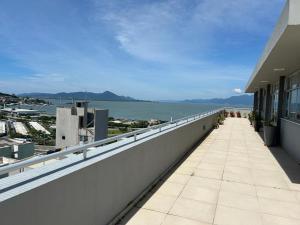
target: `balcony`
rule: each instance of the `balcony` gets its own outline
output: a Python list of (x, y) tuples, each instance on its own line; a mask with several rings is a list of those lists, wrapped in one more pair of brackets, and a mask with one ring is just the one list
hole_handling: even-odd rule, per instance
[(37, 168), (12, 176), (0, 180), (0, 218), (4, 225), (22, 224), (27, 225), (86, 225), (103, 224), (190, 225), (253, 225), (300, 224), (300, 166), (281, 148), (266, 148), (259, 134), (254, 132), (247, 119), (237, 118), (229, 118), (217, 129), (212, 130), (219, 111), (205, 115), (201, 115), (185, 121), (175, 121), (162, 128), (150, 129), (145, 133), (123, 139), (108, 145), (99, 146), (84, 153), (70, 156), (63, 160), (58, 160)]

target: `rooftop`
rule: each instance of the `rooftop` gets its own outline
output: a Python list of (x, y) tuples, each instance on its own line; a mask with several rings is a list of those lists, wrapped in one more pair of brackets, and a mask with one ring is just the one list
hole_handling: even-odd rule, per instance
[(207, 225), (211, 224), (220, 225), (293, 225), (300, 224), (300, 166), (284, 151), (280, 148), (269, 148), (265, 146), (259, 134), (255, 132), (246, 119), (228, 118), (223, 126), (215, 130), (172, 172), (147, 194), (121, 222), (121, 224), (136, 225), (146, 224), (151, 225)]
[(300, 55), (300, 44), (299, 40), (300, 34), (300, 18), (299, 14), (300, 6), (300, 2), (297, 0), (287, 0), (281, 16), (277, 24), (271, 37), (268, 42), (262, 55), (251, 77), (248, 82), (246, 89), (246, 92), (251, 93), (255, 92), (259, 87), (265, 84), (272, 83), (276, 82), (280, 76), (284, 76), (288, 74), (291, 74), (299, 69), (299, 64), (297, 60)]

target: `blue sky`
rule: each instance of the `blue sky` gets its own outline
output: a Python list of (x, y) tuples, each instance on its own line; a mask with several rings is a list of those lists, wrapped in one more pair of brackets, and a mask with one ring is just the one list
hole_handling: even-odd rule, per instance
[(119, 94), (146, 100), (207, 98), (232, 96), (244, 88), (265, 45), (278, 19), (284, 4), (284, 0), (130, 0), (30, 0), (23, 1), (15, 0), (1, 0), (0, 5), (0, 91), (11, 93), (38, 92), (58, 92), (85, 91), (100, 92), (109, 90)]

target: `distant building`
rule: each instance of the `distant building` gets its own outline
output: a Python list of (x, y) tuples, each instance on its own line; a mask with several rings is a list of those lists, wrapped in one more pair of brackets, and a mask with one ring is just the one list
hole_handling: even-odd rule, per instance
[[(15, 163), (17, 160), (11, 158), (3, 157), (0, 156), (0, 168), (8, 165), (12, 163)], [(7, 172), (6, 174), (0, 175), (0, 179), (9, 176), (9, 175)]]
[(160, 124), (160, 120), (152, 119), (148, 121), (149, 125), (151, 126)]
[(6, 121), (0, 121), (0, 137), (6, 135), (7, 133)]
[(0, 157), (4, 157), (14, 159), (21, 160), (30, 157), (34, 155), (34, 143), (30, 142), (25, 141), (27, 140), (13, 139), (2, 139), (4, 140), (0, 140)]
[(72, 146), (77, 145), (81, 143), (87, 143), (104, 139), (107, 137), (108, 117), (108, 110), (98, 109), (88, 109), (88, 102), (82, 101), (78, 101), (71, 107), (57, 108), (56, 123), (56, 148), (63, 148)]
[(6, 114), (7, 114), (14, 116), (33, 116), (38, 115), (41, 113), (38, 110), (24, 109), (7, 108), (6, 108), (0, 110), (2, 111), (2, 112)]

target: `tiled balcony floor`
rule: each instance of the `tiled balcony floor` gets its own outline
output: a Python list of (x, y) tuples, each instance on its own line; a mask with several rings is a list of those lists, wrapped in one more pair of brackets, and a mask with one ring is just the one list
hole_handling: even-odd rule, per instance
[(176, 170), (129, 213), (121, 223), (131, 225), (206, 225), (211, 224), (224, 225), (300, 225), (300, 167), (280, 148), (267, 149), (260, 137), (249, 124), (247, 119), (226, 119), (224, 125), (212, 132)]

